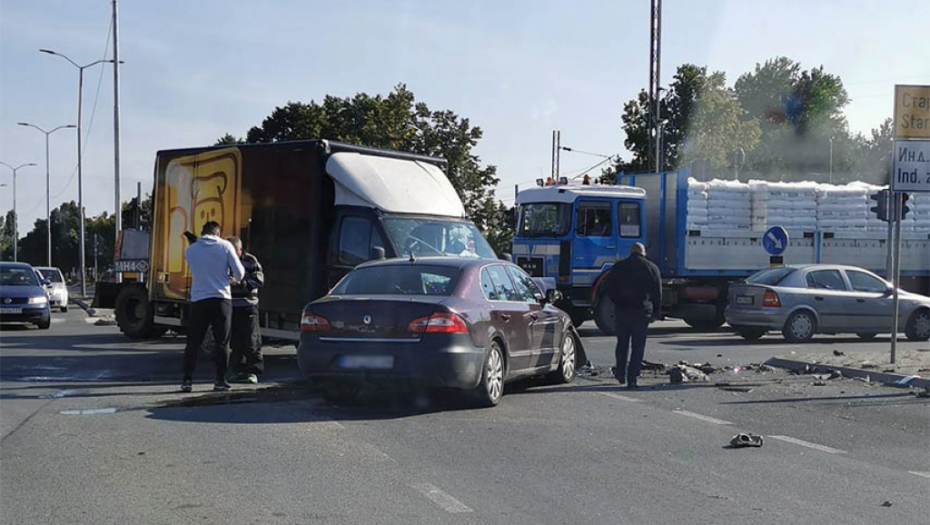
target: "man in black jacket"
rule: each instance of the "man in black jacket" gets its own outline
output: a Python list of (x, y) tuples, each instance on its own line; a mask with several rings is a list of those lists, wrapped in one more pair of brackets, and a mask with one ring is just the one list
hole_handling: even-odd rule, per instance
[(635, 389), (643, 361), (648, 325), (651, 319), (658, 319), (661, 308), (661, 277), (657, 266), (645, 258), (645, 247), (640, 243), (635, 243), (632, 247), (628, 258), (617, 263), (607, 276), (606, 291), (616, 307), (616, 331), (617, 339), (615, 376), (621, 384), (627, 383), (630, 389)]
[(263, 357), (261, 351), (261, 337), (259, 321), (258, 292), (264, 283), (263, 270), (257, 258), (243, 249), (241, 240), (235, 236), (226, 239), (233, 245), (245, 270), (245, 275), (240, 283), (232, 286), (232, 332), (230, 342), (232, 351), (230, 359), (230, 382), (255, 384), (259, 381), (257, 376), (263, 373)]

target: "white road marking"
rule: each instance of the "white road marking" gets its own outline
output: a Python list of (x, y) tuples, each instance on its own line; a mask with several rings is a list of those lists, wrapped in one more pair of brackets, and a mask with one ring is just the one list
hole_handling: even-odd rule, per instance
[(771, 438), (798, 445), (833, 454), (845, 454), (845, 451), (818, 444), (805, 441), (787, 436), (772, 435)]
[(458, 500), (431, 484), (427, 483), (419, 483), (411, 486), (416, 490), (444, 510), (450, 513), (469, 513), (474, 511)]
[(65, 322), (65, 319), (61, 318), (52, 318), (51, 322), (54, 324), (63, 323)]
[(640, 402), (642, 400), (622, 395), (609, 392), (594, 392), (597, 394), (612, 398), (629, 402)]
[(117, 408), (103, 408), (101, 409), (93, 409), (75, 410), (71, 410), (61, 411), (60, 414), (65, 415), (86, 415), (105, 414), (109, 414), (117, 412)]
[(930, 479), (930, 472), (909, 471), (909, 473), (917, 476), (924, 477)]
[(727, 421), (718, 419), (711, 417), (683, 410), (676, 410), (672, 411), (677, 414), (686, 416), (712, 423), (720, 425), (731, 425), (732, 423)]

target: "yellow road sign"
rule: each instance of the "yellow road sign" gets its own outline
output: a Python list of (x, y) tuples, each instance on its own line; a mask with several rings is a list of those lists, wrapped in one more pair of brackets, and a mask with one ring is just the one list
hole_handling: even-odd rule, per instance
[(930, 139), (930, 86), (906, 85), (895, 85), (894, 133), (894, 138), (921, 138)]

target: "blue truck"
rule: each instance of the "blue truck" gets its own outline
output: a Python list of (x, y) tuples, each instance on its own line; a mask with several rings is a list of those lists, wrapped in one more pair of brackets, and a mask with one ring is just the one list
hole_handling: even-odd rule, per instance
[[(615, 308), (599, 286), (607, 272), (616, 261), (626, 257), (632, 244), (639, 241), (646, 245), (648, 257), (660, 267), (664, 283), (663, 315), (678, 318), (698, 329), (715, 329), (723, 325), (728, 286), (773, 263), (761, 244), (764, 231), (690, 229), (688, 217), (688, 169), (672, 172), (619, 175), (617, 185), (585, 185), (563, 184), (529, 188), (517, 192), (516, 203), (517, 230), (512, 244), (514, 261), (534, 277), (544, 279), (561, 292), (563, 298), (558, 305), (570, 314), (576, 325), (593, 318), (601, 332), (613, 333)], [(834, 263), (854, 263), (881, 274), (885, 273), (887, 249), (886, 233), (880, 232), (826, 232), (815, 228), (789, 229), (790, 240), (783, 256), (783, 264)], [(902, 235), (902, 287), (926, 294), (930, 281), (930, 234), (913, 232)]]

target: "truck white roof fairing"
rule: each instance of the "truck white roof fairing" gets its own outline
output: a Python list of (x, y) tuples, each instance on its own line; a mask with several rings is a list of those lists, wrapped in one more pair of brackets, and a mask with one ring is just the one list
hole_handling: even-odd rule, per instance
[(618, 185), (554, 185), (552, 186), (530, 188), (519, 192), (516, 199), (516, 205), (531, 203), (572, 203), (583, 197), (596, 197), (642, 199), (646, 197), (645, 189), (635, 187)]
[(464, 218), (465, 210), (456, 191), (440, 168), (427, 162), (407, 160), (348, 152), (338, 152), (330, 156), (326, 163), (326, 170), (335, 182), (335, 204), (374, 208), (385, 212), (419, 214)]

